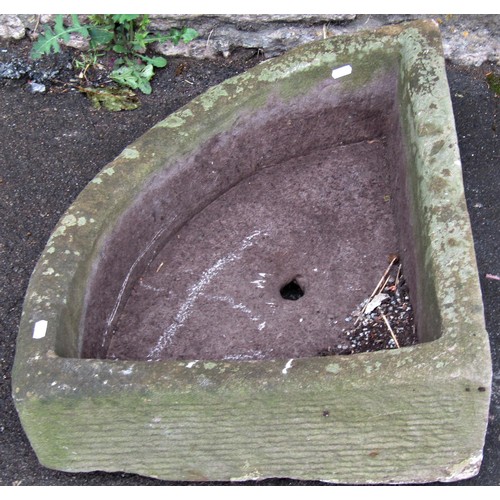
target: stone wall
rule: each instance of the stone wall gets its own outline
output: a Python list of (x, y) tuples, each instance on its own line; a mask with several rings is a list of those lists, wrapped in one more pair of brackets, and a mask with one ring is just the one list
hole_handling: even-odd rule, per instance
[[(168, 56), (181, 55), (198, 58), (213, 57), (218, 55), (229, 56), (233, 51), (242, 48), (259, 50), (264, 57), (274, 57), (296, 46), (319, 39), (419, 18), (433, 17), (440, 25), (443, 39), (443, 45), (446, 58), (457, 64), (477, 66), (485, 62), (500, 64), (500, 15), (409, 15), (330, 14), (326, 15), (151, 15), (151, 29), (158, 31), (167, 31), (172, 27), (190, 26), (198, 30), (200, 37), (188, 45), (173, 46), (170, 42), (156, 47), (157, 52)], [(27, 36), (33, 37), (43, 24), (52, 22), (54, 15), (0, 15), (0, 40), (4, 43), (10, 40), (20, 40)], [(82, 49), (86, 49), (86, 41), (74, 36), (68, 45)]]

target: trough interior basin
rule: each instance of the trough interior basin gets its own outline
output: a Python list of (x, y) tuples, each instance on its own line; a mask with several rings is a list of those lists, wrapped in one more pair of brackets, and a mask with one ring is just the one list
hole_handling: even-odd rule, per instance
[[(410, 232), (411, 218), (406, 199), (406, 154), (401, 132), (399, 90), (395, 61), (377, 69), (371, 80), (353, 91), (343, 92), (341, 82), (330, 76), (309, 89), (306, 94), (285, 99), (273, 96), (262, 110), (240, 114), (231, 129), (216, 135), (189, 155), (155, 175), (121, 217), (96, 257), (86, 300), (81, 351), (82, 357), (139, 360), (182, 359), (215, 359), (238, 360), (311, 357), (332, 346), (341, 348), (347, 343), (344, 330), (357, 307), (368, 298), (386, 268), (390, 255), (401, 255), (410, 285), (414, 286), (415, 262)], [(287, 284), (296, 287), (300, 295), (291, 300), (282, 293)]]

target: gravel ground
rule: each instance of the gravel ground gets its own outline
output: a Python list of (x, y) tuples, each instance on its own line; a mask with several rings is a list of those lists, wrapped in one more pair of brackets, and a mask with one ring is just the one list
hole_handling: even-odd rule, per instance
[[(39, 464), (20, 425), (10, 394), (10, 373), (13, 361), (17, 331), (24, 295), (32, 270), (55, 224), (77, 195), (104, 165), (118, 155), (122, 149), (157, 122), (211, 86), (258, 63), (260, 55), (251, 50), (234, 53), (229, 59), (199, 60), (171, 58), (167, 68), (159, 72), (153, 83), (152, 96), (140, 96), (142, 106), (138, 110), (116, 113), (93, 109), (84, 95), (61, 83), (52, 86), (46, 82), (48, 92), (34, 93), (30, 81), (40, 83), (36, 71), (52, 71), (41, 67), (24, 72), (19, 79), (0, 79), (1, 118), (0, 129), (0, 323), (0, 485), (150, 485), (175, 484), (129, 474), (100, 472), (72, 474), (46, 469)], [(477, 477), (453, 484), (466, 485), (500, 485), (500, 282), (485, 275), (500, 275), (500, 160), (498, 101), (486, 85), (485, 74), (494, 68), (484, 66), (477, 68), (448, 65), (448, 74), (463, 164), (466, 195), (472, 223), (485, 308), (486, 325), (491, 339), (494, 367), (494, 381), (489, 425), (482, 469)], [(67, 68), (72, 58), (67, 54), (58, 58), (59, 72), (51, 77), (66, 83), (72, 76)], [(0, 63), (10, 60), (14, 50), (19, 60), (26, 60), (27, 47), (20, 42), (0, 54)], [(282, 479), (261, 481), (261, 485), (292, 485), (315, 484)], [(16, 63), (17, 72), (23, 66)]]

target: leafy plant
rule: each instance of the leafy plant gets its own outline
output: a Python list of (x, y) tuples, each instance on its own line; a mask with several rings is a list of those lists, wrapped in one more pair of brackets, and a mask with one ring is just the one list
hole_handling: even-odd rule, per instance
[(64, 26), (64, 17), (61, 15), (56, 15), (53, 29), (48, 25), (43, 25), (43, 33), (39, 35), (38, 39), (33, 45), (31, 55), (32, 59), (38, 59), (47, 54), (60, 52), (60, 39), (68, 43), (71, 33), (77, 33), (86, 38), (90, 38), (92, 47), (107, 43), (112, 39), (112, 34), (105, 30), (96, 26), (87, 26), (81, 24), (76, 14), (71, 14), (71, 26)]
[[(60, 40), (69, 41), (71, 33), (77, 33), (89, 40), (90, 47), (98, 57), (97, 50), (113, 51), (117, 56), (110, 78), (120, 85), (149, 94), (151, 90), (150, 82), (155, 73), (155, 68), (161, 68), (167, 66), (167, 60), (161, 56), (149, 57), (145, 54), (150, 43), (170, 41), (176, 45), (180, 42), (188, 43), (197, 37), (198, 33), (193, 28), (172, 28), (169, 33), (165, 35), (152, 33), (149, 29), (150, 20), (148, 15), (126, 14), (89, 15), (90, 25), (82, 25), (76, 15), (71, 15), (71, 25), (65, 25), (63, 16), (58, 14), (55, 18), (54, 30), (48, 25), (43, 25), (43, 32), (33, 46), (31, 55), (35, 60), (43, 55), (60, 51)], [(85, 64), (83, 68), (85, 74), (89, 66)]]
[(73, 61), (74, 68), (79, 71), (78, 78), (87, 80), (87, 72), (90, 68), (95, 67), (99, 69), (103, 69), (103, 66), (99, 63), (99, 59), (103, 57), (105, 53), (97, 53), (96, 49), (92, 49), (88, 52), (82, 53), (76, 58)]
[(110, 77), (120, 85), (127, 86), (133, 89), (138, 89), (145, 94), (151, 94), (151, 88), (150, 81), (154, 74), (154, 69), (153, 64), (149, 63), (145, 65), (134, 61), (126, 61), (123, 65), (111, 72)]
[(58, 15), (55, 19), (54, 30), (48, 25), (43, 25), (43, 34), (39, 35), (37, 40), (32, 47), (31, 56), (34, 59), (39, 59), (45, 54), (56, 53), (60, 52), (60, 45), (59, 40), (62, 40), (66, 42), (70, 40), (70, 34), (76, 32), (85, 37), (89, 37), (90, 35), (87, 27), (81, 25), (78, 19), (77, 15), (71, 15), (72, 22), (72, 26), (66, 27), (63, 23), (63, 15)]

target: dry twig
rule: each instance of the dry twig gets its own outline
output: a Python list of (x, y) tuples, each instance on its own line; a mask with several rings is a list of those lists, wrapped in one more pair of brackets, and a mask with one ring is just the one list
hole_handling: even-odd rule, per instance
[(396, 277), (395, 284), (396, 288), (398, 286), (401, 274), (401, 272), (402, 264), (399, 264), (399, 265)]
[(380, 313), (385, 322), (388, 329), (395, 343), (397, 348), (400, 348), (400, 346), (396, 337), (393, 331), (387, 318), (381, 310), (380, 309)]
[(214, 30), (215, 29), (212, 29), (209, 34), (207, 38), (206, 44), (206, 48), (208, 48), (209, 43), (210, 39), (211, 36)]
[(40, 22), (41, 16), (42, 15), (37, 15), (36, 17), (36, 21), (33, 31), (33, 33), (36, 33), (37, 30)]
[(389, 278), (389, 273), (392, 267), (399, 257), (396, 254), (392, 259), (389, 265), (372, 293), (369, 298), (367, 302), (361, 311), (359, 315), (354, 324), (355, 325), (360, 321), (362, 317), (366, 310), (367, 306), (375, 295), (384, 289), (385, 285)]
[(394, 264), (398, 259), (398, 256), (394, 256), (379, 282), (369, 298), (369, 300), (370, 300), (378, 293), (384, 288), (381, 286), (384, 281), (387, 277), (391, 269)]

